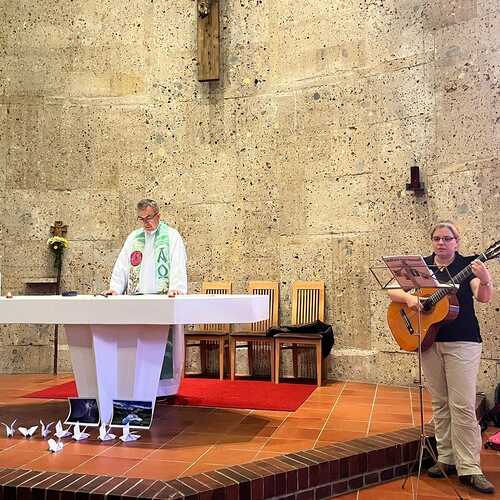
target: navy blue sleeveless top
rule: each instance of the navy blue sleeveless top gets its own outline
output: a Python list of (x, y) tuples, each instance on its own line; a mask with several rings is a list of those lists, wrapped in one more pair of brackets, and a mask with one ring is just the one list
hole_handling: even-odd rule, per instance
[[(470, 285), (470, 281), (475, 277), (473, 274), (461, 283), (457, 292), (457, 297), (459, 304), (459, 313), (456, 319), (451, 322), (442, 325), (439, 329), (435, 341), (440, 342), (465, 341), (482, 343), (480, 333), (479, 325), (474, 308), (474, 298)], [(455, 257), (452, 263), (446, 267), (452, 278), (470, 264), (478, 256), (463, 256), (455, 252)], [(432, 268), (438, 280), (442, 283), (446, 283), (449, 279), (448, 274), (445, 270), (441, 271), (437, 268)], [(430, 266), (435, 265), (434, 261), (435, 253), (423, 259)]]

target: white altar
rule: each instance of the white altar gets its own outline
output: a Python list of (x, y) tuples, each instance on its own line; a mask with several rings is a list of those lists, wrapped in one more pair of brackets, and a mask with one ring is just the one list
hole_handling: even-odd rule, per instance
[[(252, 295), (205, 295), (183, 295), (171, 298), (164, 295), (127, 296), (123, 295), (106, 297), (81, 295), (73, 297), (51, 296), (16, 296), (12, 298), (0, 298), (0, 324), (16, 323), (21, 324), (64, 324), (79, 397), (98, 399), (102, 422), (109, 422), (112, 415), (112, 399), (154, 401), (157, 395), (171, 395), (177, 392), (182, 378), (184, 363), (184, 325), (208, 323), (248, 323), (268, 319), (268, 296)], [(160, 374), (170, 329), (173, 338), (173, 378), (160, 381)]]

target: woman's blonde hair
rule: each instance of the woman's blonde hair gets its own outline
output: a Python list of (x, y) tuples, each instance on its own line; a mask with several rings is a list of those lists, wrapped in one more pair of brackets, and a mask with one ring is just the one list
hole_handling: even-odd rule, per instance
[(453, 221), (447, 220), (446, 220), (438, 222), (431, 231), (430, 235), (431, 237), (432, 238), (436, 230), (442, 228), (446, 228), (450, 230), (455, 238), (457, 242), (460, 241), (460, 233), (456, 225)]

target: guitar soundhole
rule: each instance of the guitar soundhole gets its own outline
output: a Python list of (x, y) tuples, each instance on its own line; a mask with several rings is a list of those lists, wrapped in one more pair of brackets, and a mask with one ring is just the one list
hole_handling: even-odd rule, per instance
[(423, 312), (429, 312), (432, 310), (433, 306), (432, 301), (427, 299), (423, 300), (422, 299)]

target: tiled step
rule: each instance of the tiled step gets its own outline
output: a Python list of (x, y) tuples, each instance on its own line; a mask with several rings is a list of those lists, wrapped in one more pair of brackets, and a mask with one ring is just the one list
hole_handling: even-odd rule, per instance
[[(286, 498), (299, 500), (329, 498), (405, 476), (415, 464), (420, 441), (420, 429), (410, 428), (339, 443), (321, 448), (285, 454), (277, 457), (229, 467), (169, 481), (159, 481), (131, 478), (48, 472), (14, 469), (0, 469), (0, 499), (11, 500), (102, 500), (111, 500), (139, 498), (144, 499), (188, 498), (194, 500), (223, 499), (246, 500), (259, 500), (275, 498)], [(424, 431), (433, 446), (433, 427), (427, 424)]]

